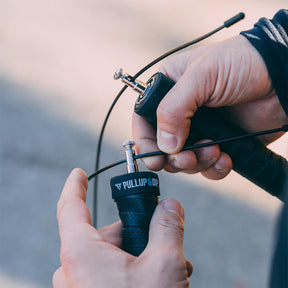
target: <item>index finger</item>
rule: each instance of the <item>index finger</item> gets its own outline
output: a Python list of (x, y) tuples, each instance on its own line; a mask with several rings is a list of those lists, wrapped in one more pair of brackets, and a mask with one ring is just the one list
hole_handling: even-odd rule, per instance
[(85, 202), (88, 183), (87, 177), (84, 171), (80, 169), (74, 169), (69, 176), (65, 184), (60, 198), (58, 202), (57, 209), (57, 216), (59, 227), (59, 231), (61, 240), (69, 239), (73, 239), (75, 233), (79, 233), (80, 226), (85, 226), (89, 231), (93, 232), (93, 237), (102, 240), (101, 235), (97, 231), (91, 224), (91, 216), (88, 208)]

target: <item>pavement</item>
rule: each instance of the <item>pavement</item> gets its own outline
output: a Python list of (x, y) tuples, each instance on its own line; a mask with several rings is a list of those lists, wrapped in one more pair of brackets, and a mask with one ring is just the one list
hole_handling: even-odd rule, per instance
[[(247, 21), (214, 37), (202, 45), (224, 39), (247, 29), (262, 16), (272, 17), (277, 10), (284, 6), (284, 1), (227, 1), (202, 1), (161, 1), (148, 0), (140, 4), (128, 1), (92, 1), (68, 0), (43, 2), (34, 0), (20, 1), (1, 0), (0, 8), (0, 214), (0, 287), (13, 288), (24, 287), (51, 287), (52, 274), (59, 266), (59, 240), (56, 216), (56, 205), (66, 178), (74, 167), (80, 167), (89, 174), (93, 172), (96, 146), (99, 130), (109, 106), (121, 85), (112, 79), (115, 70), (121, 66), (128, 72), (132, 74), (154, 57), (213, 28), (240, 11), (246, 12)], [(193, 263), (194, 272), (191, 278), (191, 287), (243, 288), (247, 287), (262, 288), (267, 286), (278, 215), (281, 206), (280, 202), (235, 173), (220, 181), (209, 181), (200, 176), (171, 175), (160, 171), (161, 198), (174, 197), (184, 206), (186, 223), (184, 246), (185, 257)], [(105, 135), (101, 161), (102, 166), (123, 158), (122, 142), (131, 138), (131, 115), (135, 98), (133, 93), (127, 92), (118, 103), (112, 115)], [(103, 173), (100, 178), (98, 214), (101, 227), (117, 221), (118, 217), (109, 186), (109, 178), (124, 172), (126, 168), (122, 166)], [(271, 147), (287, 158), (286, 137)], [(93, 188), (91, 183), (88, 190), (87, 204), (91, 210)], [(153, 69), (144, 75), (144, 79), (153, 73)]]

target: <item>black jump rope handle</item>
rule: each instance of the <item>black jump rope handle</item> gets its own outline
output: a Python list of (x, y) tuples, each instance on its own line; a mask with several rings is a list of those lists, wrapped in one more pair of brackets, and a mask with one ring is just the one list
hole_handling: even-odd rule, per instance
[(112, 192), (112, 197), (117, 205), (120, 218), (123, 226), (122, 231), (122, 249), (127, 252), (135, 256), (139, 256), (145, 248), (148, 242), (149, 227), (151, 218), (158, 203), (159, 189), (159, 180), (157, 174), (149, 171), (147, 172), (141, 172), (129, 173), (114, 177), (110, 181)]
[[(136, 172), (117, 176), (111, 179), (112, 196), (118, 207), (119, 215), (123, 225), (122, 244), (122, 249), (135, 256), (139, 256), (145, 248), (148, 242), (148, 237), (150, 221), (158, 202), (159, 190), (158, 175), (152, 172)], [(221, 150), (229, 154), (233, 162), (233, 169), (240, 174), (273, 195), (283, 200), (283, 193), (282, 188), (285, 182), (287, 169), (287, 160), (268, 149), (256, 139), (249, 138), (230, 143), (224, 143), (219, 145)], [(217, 140), (223, 138), (242, 135), (248, 133), (231, 124), (227, 116), (222, 109), (200, 108), (191, 120), (191, 126), (190, 133), (185, 146), (189, 146), (200, 140), (207, 139)], [(143, 95), (140, 95), (135, 105), (135, 112), (146, 119), (151, 123), (156, 125), (156, 111), (159, 104), (162, 99), (173, 86), (174, 82), (161, 73), (157, 73), (152, 76), (148, 82), (148, 86)]]

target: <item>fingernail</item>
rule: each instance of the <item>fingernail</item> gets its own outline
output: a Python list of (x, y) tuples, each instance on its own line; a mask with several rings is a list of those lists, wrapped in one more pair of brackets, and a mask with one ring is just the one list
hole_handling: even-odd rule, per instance
[(69, 177), (71, 180), (72, 181), (84, 183), (86, 187), (88, 184), (88, 179), (86, 174), (83, 170), (79, 168), (76, 168), (71, 171), (73, 172), (71, 172)]
[(172, 159), (170, 163), (170, 164), (175, 170), (180, 171), (185, 170), (182, 168), (180, 168), (178, 161), (176, 159)]
[(211, 158), (207, 159), (199, 159), (199, 163), (203, 164), (204, 165), (209, 165), (213, 163), (214, 161), (215, 163), (215, 158)]
[(199, 149), (201, 150), (197, 151), (197, 156), (199, 163), (206, 165), (212, 164), (216, 160), (215, 158), (210, 156), (209, 154), (205, 153), (205, 150), (203, 149)]
[(76, 179), (77, 179), (81, 178), (82, 180), (84, 173), (85, 175), (84, 171), (79, 168), (75, 168), (71, 171), (71, 175)]
[(170, 153), (175, 151), (178, 145), (178, 143), (177, 139), (174, 135), (161, 130), (158, 130), (157, 133), (158, 145), (160, 149), (161, 150), (165, 152)]
[(171, 212), (179, 216), (183, 219), (184, 219), (184, 211), (182, 207), (178, 201), (171, 199), (170, 200), (169, 198), (162, 201), (163, 208), (167, 211)]
[(223, 166), (219, 163), (217, 163), (219, 162), (215, 163), (214, 167), (217, 172), (222, 173), (226, 172), (227, 168)]

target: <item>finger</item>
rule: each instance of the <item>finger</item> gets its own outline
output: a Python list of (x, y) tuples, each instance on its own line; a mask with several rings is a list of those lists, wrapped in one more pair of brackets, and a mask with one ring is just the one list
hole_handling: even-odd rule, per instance
[[(211, 145), (213, 146), (209, 146), (193, 150), (196, 155), (197, 159), (197, 165), (192, 169), (196, 172), (198, 172), (206, 170), (219, 160), (221, 153), (218, 145)], [(211, 142), (211, 140), (206, 139), (198, 142), (195, 144), (199, 144)]]
[(75, 196), (81, 198), (85, 203), (86, 201), (86, 192), (88, 185), (88, 181), (86, 173), (82, 170), (78, 168), (75, 168), (70, 174), (67, 179), (65, 184), (61, 195), (60, 200), (65, 198), (66, 197), (73, 197)]
[(207, 178), (213, 180), (218, 180), (222, 179), (228, 175), (231, 172), (232, 168), (232, 161), (229, 155), (223, 152), (220, 154), (220, 158), (211, 166), (206, 170), (201, 172), (202, 175)]
[(188, 260), (186, 260), (186, 266), (188, 278), (189, 277), (192, 275), (193, 271), (193, 267), (192, 263)]
[(115, 223), (108, 226), (106, 226), (100, 229), (99, 232), (107, 242), (119, 248), (121, 248), (122, 242), (122, 226), (123, 228), (121, 221), (119, 221)]
[[(178, 153), (169, 155), (167, 158), (167, 162), (164, 169), (169, 172), (175, 173), (181, 171), (191, 174), (206, 170), (215, 163), (217, 162), (220, 156), (220, 148), (216, 145), (211, 146), (193, 150), (182, 151)], [(206, 143), (212, 140), (203, 140), (196, 143), (197, 144)]]
[(167, 160), (165, 165), (164, 168), (166, 171), (171, 173), (184, 172), (187, 170), (194, 169), (197, 165), (197, 158), (196, 154), (192, 151), (182, 151), (176, 154), (174, 154), (168, 155), (166, 158)]
[(52, 282), (53, 284), (53, 288), (69, 288), (68, 284), (67, 284), (64, 272), (62, 266), (55, 271), (55, 272), (53, 276)]
[(65, 184), (57, 206), (57, 217), (60, 224), (69, 225), (70, 223), (74, 225), (80, 222), (85, 223), (91, 224), (91, 219), (90, 214), (88, 208), (85, 203), (86, 201), (86, 195), (88, 183), (87, 177), (84, 171), (80, 169), (74, 169), (71, 173), (67, 179)]
[(76, 227), (85, 224), (87, 232), (92, 233), (94, 238), (102, 240), (102, 236), (91, 226), (91, 216), (88, 208), (85, 202), (86, 198), (86, 194), (88, 182), (87, 177), (84, 171), (80, 169), (74, 169), (71, 173), (67, 180), (65, 184), (59, 201), (57, 207), (57, 215), (59, 227), (59, 230), (61, 241), (66, 243), (66, 240), (72, 241), (75, 236), (77, 236), (79, 228)]
[(211, 74), (204, 63), (198, 63), (195, 61), (194, 65), (190, 65), (190, 70), (189, 67), (174, 86), (167, 94), (160, 103), (157, 110), (157, 142), (160, 149), (165, 152), (170, 154), (179, 152), (183, 147), (189, 133), (190, 123), (190, 119), (194, 114), (198, 107), (202, 106), (209, 98), (213, 90), (214, 84), (209, 75)]
[[(157, 144), (156, 136), (156, 132), (152, 125), (146, 120), (142, 117), (134, 113), (133, 115), (132, 126), (133, 138), (135, 142), (135, 146), (137, 154), (142, 154), (150, 152), (159, 151)], [(157, 171), (161, 170), (164, 166), (165, 162), (165, 155), (161, 156), (156, 156), (144, 158), (142, 160), (145, 164), (148, 169), (152, 170)]]
[(180, 203), (173, 199), (166, 199), (159, 203), (159, 204), (156, 208), (150, 224), (148, 249), (156, 250), (163, 247), (176, 249), (182, 250), (184, 231), (184, 211)]
[[(187, 68), (187, 65), (189, 65), (189, 60), (191, 52), (192, 51), (187, 51), (185, 52), (184, 52), (169, 58), (163, 63), (159, 70), (159, 72), (161, 72), (167, 76), (169, 78), (175, 81), (175, 82), (179, 80), (184, 73)], [(194, 52), (196, 51), (195, 49)]]

